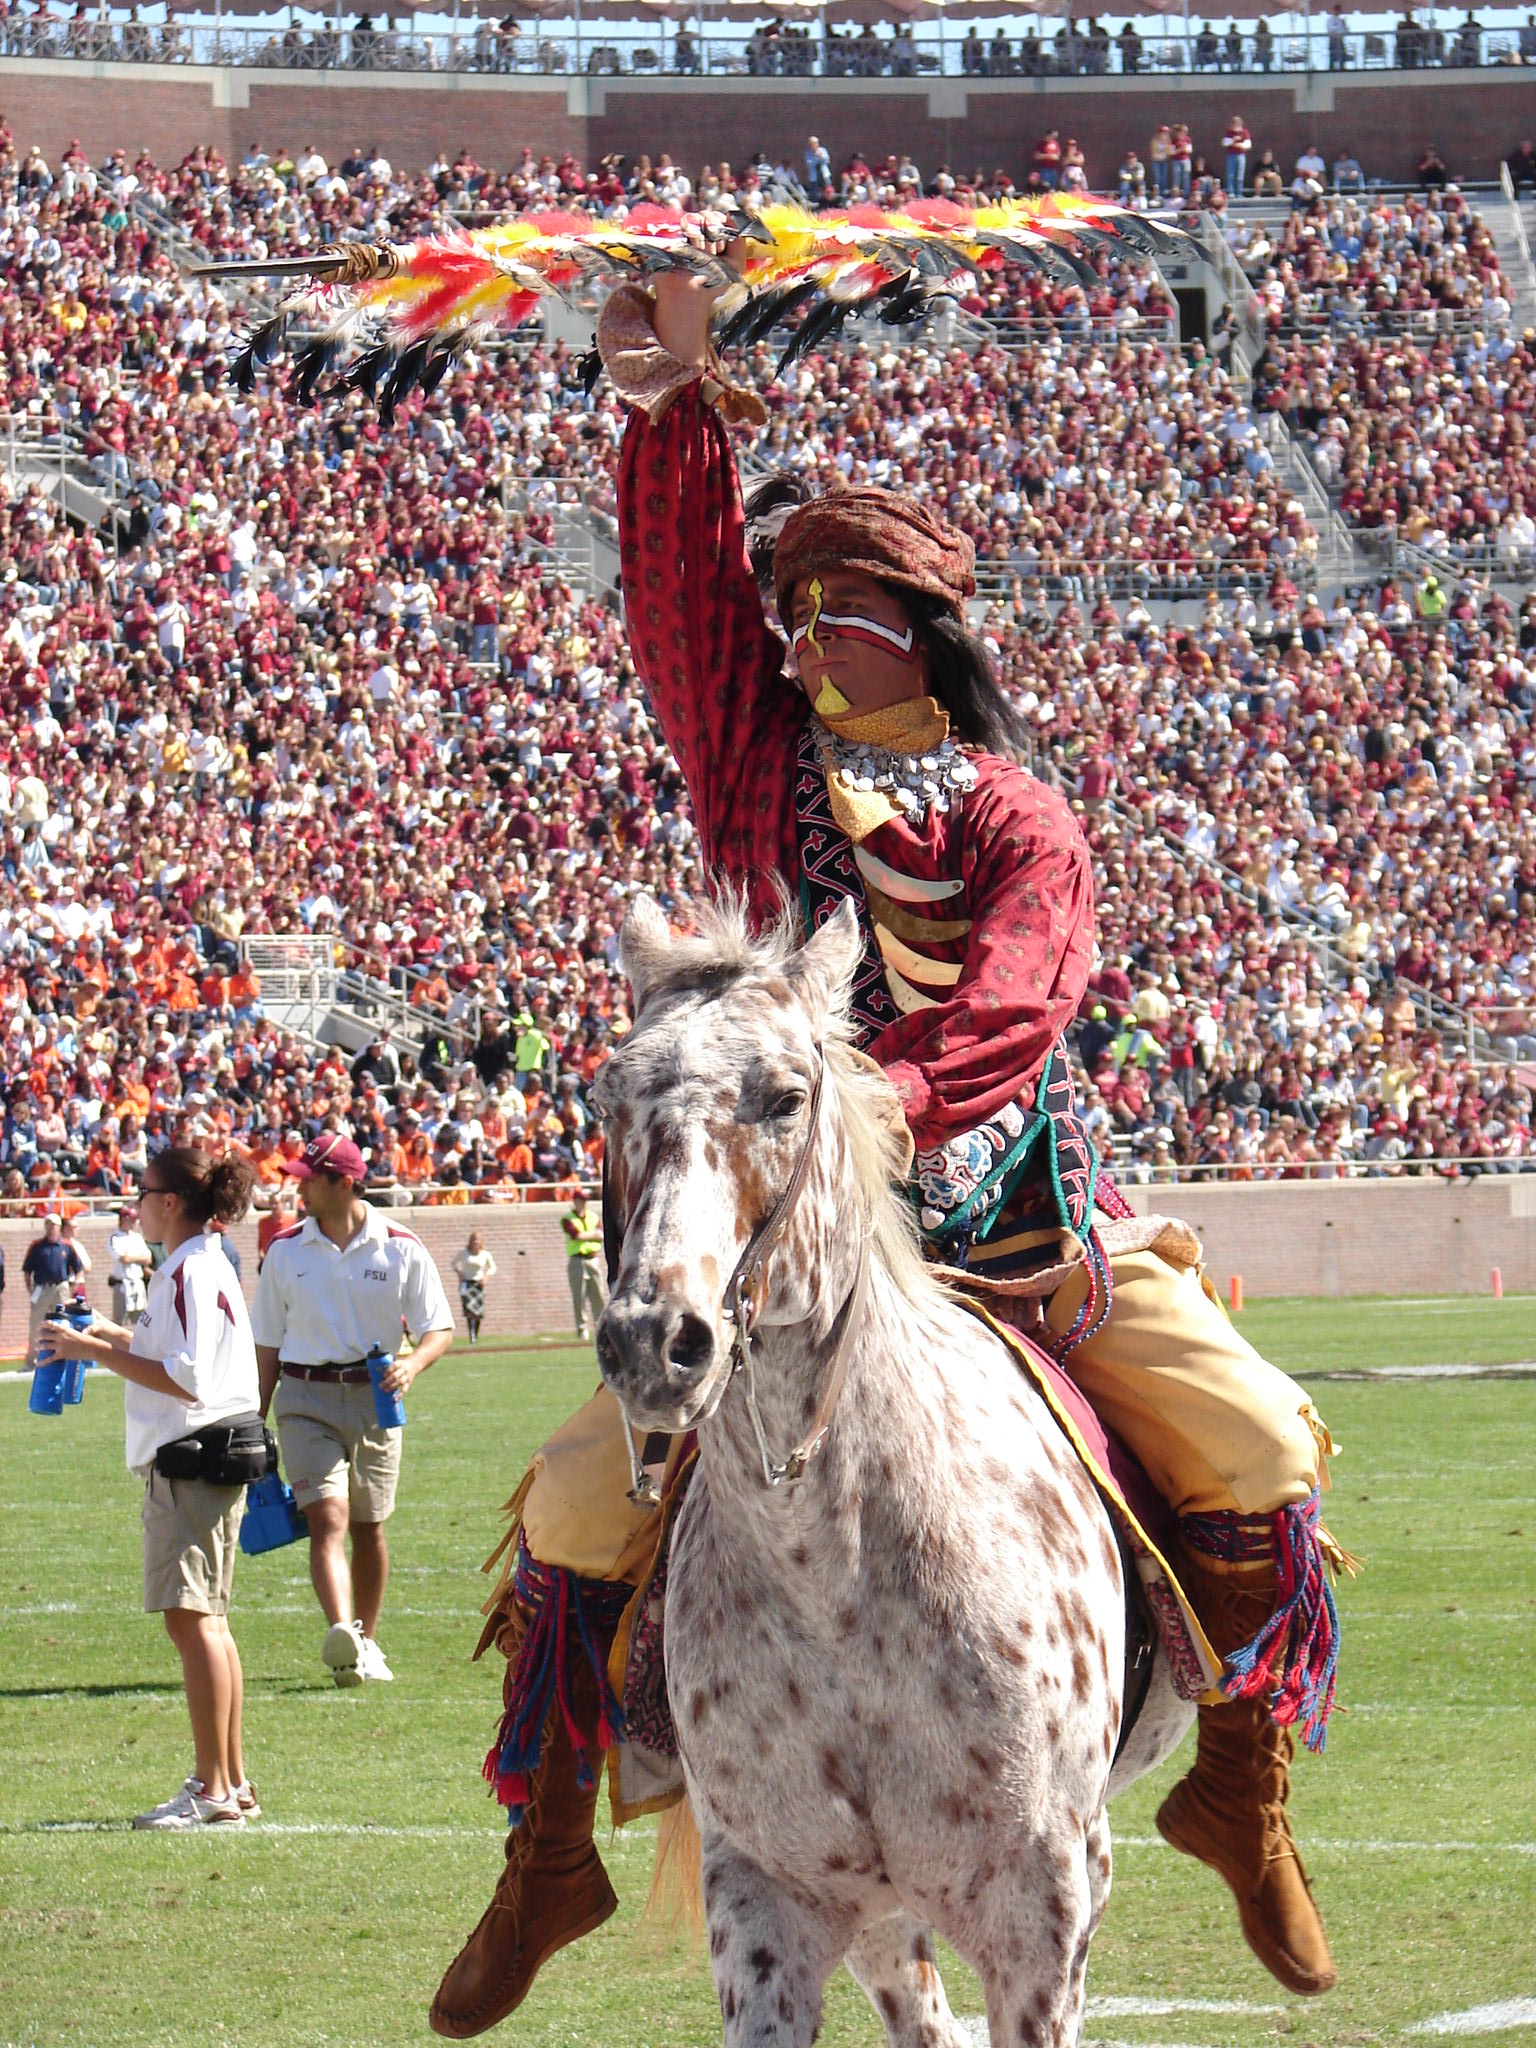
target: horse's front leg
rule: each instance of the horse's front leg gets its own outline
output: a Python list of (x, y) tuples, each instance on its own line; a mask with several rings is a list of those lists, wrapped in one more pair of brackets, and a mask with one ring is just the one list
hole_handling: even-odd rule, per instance
[(724, 1838), (705, 1829), (703, 1833), (702, 1885), (713, 1973), (723, 2017), (725, 2048), (810, 2048), (820, 2028), (823, 1987), (846, 1949), (852, 1930), (849, 1919), (822, 1906), (814, 1909), (799, 1902), (758, 1866), (729, 1845)]
[(973, 2048), (972, 2036), (962, 2028), (950, 2010), (935, 1959), (931, 1932), (911, 1915), (900, 1915), (864, 1928), (853, 1940), (845, 1957), (847, 1967), (883, 2019), (890, 2048)]

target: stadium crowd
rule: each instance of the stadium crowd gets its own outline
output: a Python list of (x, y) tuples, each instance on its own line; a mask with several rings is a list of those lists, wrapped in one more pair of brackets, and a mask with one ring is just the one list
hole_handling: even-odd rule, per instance
[[(672, 166), (529, 166), (488, 180), (466, 161), (406, 182), (378, 157), (225, 167), (203, 150), (175, 169), (18, 155), (0, 131), (0, 319), (9, 423), (41, 451), (68, 437), (125, 498), (118, 539), (74, 528), (23, 461), (0, 472), (0, 1090), (0, 1201), (46, 1208), (65, 1187), (120, 1194), (161, 1144), (216, 1131), (248, 1151), (270, 1200), (285, 1157), (328, 1124), (351, 1130), (380, 1198), (462, 1200), (590, 1174), (601, 1154), (584, 1087), (625, 1018), (614, 935), (637, 889), (672, 900), (698, 881), (693, 828), (677, 771), (657, 742), (613, 612), (572, 586), (554, 549), (546, 486), (610, 477), (622, 422), (611, 396), (584, 398), (565, 352), (534, 344), (467, 364), (386, 433), (359, 397), (300, 410), (268, 379), (243, 396), (220, 375), (238, 320), (218, 293), (182, 282), (141, 199), (220, 252), (253, 254), (338, 233), (399, 233), (437, 223), (446, 197), (484, 208), (621, 194), (698, 201)], [(1429, 620), (1396, 591), (1327, 613), (1304, 595), (1309, 539), (1221, 371), (1162, 346), (1163, 308), (1137, 280), (1106, 271), (1096, 295), (1006, 275), (977, 310), (1055, 322), (1030, 351), (841, 348), (769, 396), (774, 413), (755, 459), (941, 488), (999, 575), (985, 629), (1038, 734), (1036, 767), (1076, 793), (1096, 854), (1104, 963), (1080, 1031), (1090, 1120), (1135, 1173), (1222, 1162), (1240, 1172), (1411, 1171), (1430, 1157), (1503, 1171), (1529, 1146), (1531, 1093), (1514, 1066), (1470, 1064), (1401, 992), (1404, 980), (1481, 1009), (1504, 1051), (1528, 1060), (1535, 859), (1530, 812), (1536, 619), (1471, 586)], [(346, 966), (401, 984), (435, 1021), (419, 1061), (383, 1036), (352, 1061), (275, 1026), (239, 940), (293, 930), (327, 937)], [(1213, 603), (1198, 631), (1156, 626), (1139, 597), (1115, 607), (1086, 568), (1054, 621), (1041, 595), (1062, 565), (1126, 558), (1189, 589), (1235, 560), (1254, 586)]]
[(1487, 229), (1453, 188), (1419, 198), (1319, 197), (1279, 228), (1251, 221), (1232, 231), (1234, 249), (1258, 292), (1269, 326), (1269, 352), (1256, 373), (1255, 401), (1281, 414), (1313, 446), (1316, 468), (1346, 517), (1367, 536), (1396, 537), (1443, 556), (1480, 560), (1509, 573), (1528, 572), (1536, 561), (1536, 464), (1529, 441), (1536, 404), (1536, 335), (1510, 331), (1511, 303)]

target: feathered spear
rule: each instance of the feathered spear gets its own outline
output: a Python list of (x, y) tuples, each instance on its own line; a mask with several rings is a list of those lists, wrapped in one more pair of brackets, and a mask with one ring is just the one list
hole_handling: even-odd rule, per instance
[[(964, 275), (982, 276), (1014, 261), (1071, 282), (1092, 280), (1090, 257), (1105, 247), (1145, 258), (1183, 245), (1180, 231), (1106, 200), (1052, 193), (1037, 201), (1008, 201), (969, 209), (941, 199), (918, 200), (895, 212), (868, 206), (814, 214), (794, 206), (769, 205), (749, 216), (685, 216), (657, 206), (637, 206), (620, 225), (577, 214), (532, 212), (487, 229), (396, 245), (347, 242), (308, 255), (195, 266), (193, 277), (302, 279), (250, 334), (230, 370), (240, 389), (252, 389), (258, 365), (272, 363), (292, 334), (304, 335), (295, 357), (294, 395), (308, 403), (328, 371), (375, 399), (385, 420), (412, 388), (430, 393), (464, 351), (517, 328), (548, 294), (567, 299), (582, 287), (688, 268), (723, 286), (714, 317), (716, 345), (752, 344), (798, 313), (802, 315), (778, 368), (821, 344), (851, 316), (870, 313), (893, 325), (919, 318)], [(701, 244), (706, 231), (729, 251), (729, 257)]]

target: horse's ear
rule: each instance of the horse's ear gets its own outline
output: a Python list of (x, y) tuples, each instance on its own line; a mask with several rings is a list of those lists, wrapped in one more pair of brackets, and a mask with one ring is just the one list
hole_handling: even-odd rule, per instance
[(619, 955), (621, 968), (632, 986), (636, 1013), (643, 1004), (647, 993), (654, 983), (671, 948), (671, 934), (664, 915), (652, 897), (643, 894), (636, 897), (627, 914), (620, 935)]
[(862, 949), (862, 936), (856, 911), (851, 901), (844, 899), (833, 914), (786, 963), (785, 974), (809, 1013), (818, 1036), (832, 1011), (841, 1008), (858, 967)]

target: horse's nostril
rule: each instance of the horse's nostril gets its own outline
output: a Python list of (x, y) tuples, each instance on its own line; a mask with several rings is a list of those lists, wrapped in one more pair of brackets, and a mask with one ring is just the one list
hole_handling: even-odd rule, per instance
[(605, 1319), (600, 1319), (596, 1330), (595, 1347), (600, 1370), (606, 1378), (620, 1367), (620, 1358), (610, 1330)]
[(684, 1371), (693, 1372), (701, 1370), (710, 1363), (714, 1350), (714, 1334), (709, 1324), (697, 1315), (685, 1313), (681, 1318), (668, 1346), (667, 1357), (670, 1364)]

